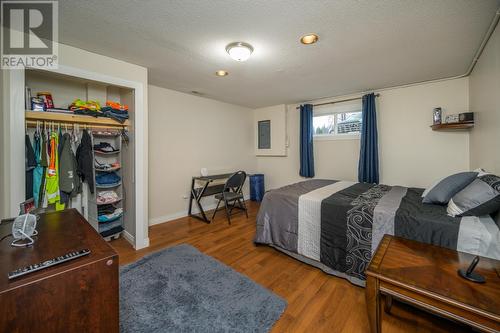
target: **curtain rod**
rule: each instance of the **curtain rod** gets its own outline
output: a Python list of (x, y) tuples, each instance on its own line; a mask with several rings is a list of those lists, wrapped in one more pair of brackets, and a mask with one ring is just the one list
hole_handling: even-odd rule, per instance
[[(320, 106), (333, 104), (340, 103), (344, 102), (357, 100), (362, 99), (362, 95), (361, 97), (350, 98), (348, 99), (338, 100), (330, 102), (321, 103), (317, 104), (313, 104), (313, 108), (314, 107)], [(381, 95), (377, 93), (376, 95), (375, 93), (375, 97), (379, 97)], [(300, 106), (297, 106), (296, 109), (300, 109)]]

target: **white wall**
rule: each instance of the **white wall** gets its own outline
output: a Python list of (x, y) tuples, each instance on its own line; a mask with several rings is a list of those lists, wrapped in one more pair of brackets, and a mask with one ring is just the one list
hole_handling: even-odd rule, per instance
[(288, 144), (286, 156), (282, 157), (274, 156), (256, 156), (256, 164), (257, 172), (265, 174), (265, 190), (279, 187), (300, 180), (299, 171), (299, 121), (298, 112), (295, 112), (294, 106), (287, 106), (287, 111), (286, 122), (287, 128)]
[(469, 170), (469, 131), (432, 131), (429, 126), (432, 122), (432, 109), (438, 106), (442, 107), (445, 114), (454, 114), (468, 111), (468, 78), (459, 79), (423, 84), (415, 86), (384, 91), (380, 93), (378, 104), (379, 146), (381, 183), (421, 187), (426, 187), (439, 178), (457, 172)]
[[(421, 187), (426, 187), (438, 178), (451, 173), (469, 169), (468, 132), (434, 132), (429, 127), (432, 122), (432, 109), (440, 105), (446, 113), (460, 113), (468, 110), (468, 78), (457, 79), (380, 91), (381, 96), (377, 100), (377, 108), (379, 139), (379, 151), (381, 183)], [(350, 180), (357, 180), (357, 170), (359, 154), (359, 139), (353, 140), (314, 140), (314, 149), (316, 178), (324, 178)], [(289, 145), (287, 157), (257, 157), (257, 171), (265, 174), (266, 189), (276, 188), (299, 180), (299, 111), (295, 109), (297, 105), (289, 105), (287, 119)], [(353, 96), (343, 96), (336, 99), (341, 99)], [(321, 100), (312, 103), (329, 101)]]
[[(189, 195), (192, 176), (200, 175), (200, 169), (204, 167), (208, 169), (210, 174), (224, 173), (242, 169), (249, 173), (255, 171), (255, 159), (253, 145), (253, 115), (250, 109), (149, 85), (149, 148), (150, 152), (149, 175), (149, 208), (151, 225), (187, 215), (188, 201), (185, 197)], [(214, 198), (205, 198), (204, 203), (209, 206), (214, 204)]]
[[(261, 108), (253, 110), (254, 118), (254, 138), (255, 154), (258, 156), (286, 156), (286, 105), (282, 104), (274, 106)], [(270, 121), (270, 149), (258, 149), (258, 121)]]
[[(304, 179), (299, 176), (300, 161), (299, 146), (299, 125), (300, 119), (298, 110), (296, 110), (296, 105), (287, 105), (287, 126), (288, 140), (287, 157), (277, 157), (257, 156), (257, 172), (265, 174), (265, 184), (266, 190), (275, 188)], [(315, 169), (316, 178), (329, 178), (336, 179), (353, 180), (357, 179), (357, 158), (359, 155), (359, 140), (337, 140), (333, 141), (319, 140), (314, 140), (314, 147)]]
[[(7, 173), (6, 175), (7, 167), (7, 163), (8, 151), (4, 144), (0, 150), (0, 219), (5, 218), (10, 215), (8, 211), (10, 204), (10, 200), (8, 200), (8, 194), (6, 185)], [(6, 114), (4, 111), (3, 103), (2, 101), (0, 112), (0, 139), (3, 143), (6, 141), (8, 132), (6, 130), (7, 123)], [(0, 96), (3, 101), (6, 94), (4, 90), (4, 71), (0, 69)]]
[(475, 121), (475, 127), (471, 130), (470, 145), (470, 163), (472, 168), (476, 168), (481, 167), (496, 174), (500, 174), (500, 156), (499, 152), (500, 136), (500, 28), (497, 26), (496, 30), (492, 36), (477, 63), (470, 77), (470, 111), (474, 111)]
[[(52, 95), (55, 107), (66, 108), (76, 99), (87, 100), (87, 86), (83, 81), (75, 80), (70, 80), (65, 77), (62, 78), (51, 73), (40, 72), (30, 70), (32, 71), (27, 71), (25, 85), (31, 88), (32, 96), (36, 96), (37, 92), (49, 91)], [(100, 99), (101, 103), (106, 101), (104, 99)]]

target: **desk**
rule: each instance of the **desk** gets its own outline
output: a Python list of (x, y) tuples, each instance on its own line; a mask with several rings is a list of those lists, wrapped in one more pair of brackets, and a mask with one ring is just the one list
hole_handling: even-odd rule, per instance
[[(199, 219), (207, 223), (211, 222), (206, 216), (205, 212), (202, 206), (201, 201), (202, 197), (214, 195), (222, 192), (224, 188), (224, 184), (218, 184), (210, 186), (211, 183), (218, 180), (228, 179), (234, 173), (225, 173), (227, 174), (222, 174), (206, 176), (200, 176), (192, 177), (191, 191), (190, 195), (190, 199), (188, 211), (188, 215), (195, 218)], [(192, 214), (192, 205), (194, 199), (198, 208), (200, 212), (199, 214)], [(202, 183), (201, 187), (196, 188), (196, 182)]]

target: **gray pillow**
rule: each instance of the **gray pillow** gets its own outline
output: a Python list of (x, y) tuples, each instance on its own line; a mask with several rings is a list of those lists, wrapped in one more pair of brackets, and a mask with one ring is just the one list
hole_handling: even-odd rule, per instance
[(424, 197), (422, 202), (428, 204), (440, 204), (444, 205), (448, 203), (452, 197), (474, 181), (479, 173), (475, 172), (462, 172), (446, 177), (430, 188), (424, 193)]
[(500, 209), (500, 177), (492, 174), (480, 174), (474, 181), (461, 191), (456, 194), (449, 202), (447, 210), (448, 214), (452, 216), (478, 216), (492, 214)]

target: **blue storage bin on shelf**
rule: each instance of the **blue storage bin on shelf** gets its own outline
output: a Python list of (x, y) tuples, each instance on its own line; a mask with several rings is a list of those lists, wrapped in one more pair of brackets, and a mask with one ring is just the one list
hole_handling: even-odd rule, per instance
[(253, 201), (258, 201), (258, 202), (262, 201), (265, 192), (264, 175), (265, 174), (254, 174), (249, 176), (250, 180), (250, 199)]

